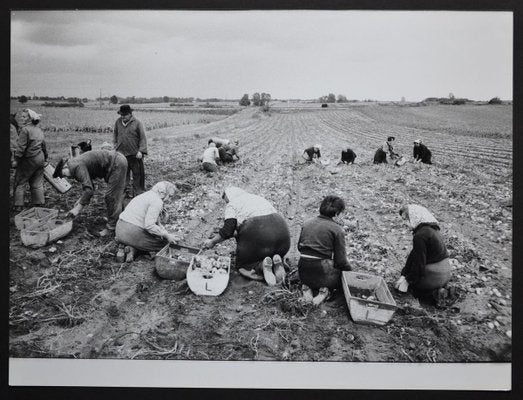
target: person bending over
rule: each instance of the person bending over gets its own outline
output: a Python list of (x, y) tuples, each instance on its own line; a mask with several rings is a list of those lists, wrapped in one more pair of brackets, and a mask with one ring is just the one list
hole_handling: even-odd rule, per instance
[(283, 258), (290, 248), (290, 233), (286, 221), (276, 210), (269, 201), (260, 196), (249, 193), (240, 188), (231, 186), (226, 188), (222, 197), (227, 203), (225, 210), (223, 226), (215, 236), (203, 243), (203, 248), (212, 248), (218, 243), (235, 236), (237, 244), (236, 253), (236, 267), (243, 276), (255, 280), (264, 280), (270, 286), (282, 283), (286, 275), (283, 263)]

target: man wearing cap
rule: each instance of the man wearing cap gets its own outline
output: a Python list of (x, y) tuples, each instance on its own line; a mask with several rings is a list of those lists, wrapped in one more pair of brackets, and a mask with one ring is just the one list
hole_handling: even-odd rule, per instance
[(126, 187), (129, 186), (131, 172), (133, 180), (133, 196), (137, 196), (145, 191), (145, 175), (143, 159), (144, 155), (147, 154), (147, 145), (144, 127), (142, 123), (132, 115), (132, 108), (128, 105), (122, 105), (117, 113), (122, 116), (116, 120), (113, 136), (113, 141), (114, 149), (122, 154), (127, 158), (128, 168), (126, 179)]
[(422, 162), (426, 164), (432, 164), (431, 159), (431, 151), (424, 145), (420, 139), (414, 140), (413, 155), (415, 162)]
[(73, 217), (77, 216), (85, 206), (89, 204), (94, 192), (93, 179), (104, 179), (107, 183), (107, 187), (104, 198), (106, 203), (108, 222), (106, 226), (107, 230), (100, 232), (102, 236), (108, 233), (107, 231), (114, 231), (120, 214), (123, 208), (123, 200), (126, 181), (126, 176), (128, 168), (127, 159), (120, 153), (115, 151), (101, 150), (96, 150), (83, 153), (72, 159), (61, 159), (56, 166), (53, 177), (72, 177), (82, 185), (82, 194), (79, 200), (75, 204), (74, 208), (70, 210), (68, 214)]

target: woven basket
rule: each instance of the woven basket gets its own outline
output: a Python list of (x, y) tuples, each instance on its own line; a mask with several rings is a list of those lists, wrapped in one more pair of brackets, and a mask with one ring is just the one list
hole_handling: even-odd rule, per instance
[(20, 230), (21, 230), (37, 223), (46, 221), (52, 219), (56, 218), (58, 215), (58, 210), (46, 208), (36, 207), (32, 208), (24, 211), (15, 216), (15, 226)]
[[(193, 255), (198, 253), (198, 249), (191, 249), (171, 244), (167, 244), (164, 248), (157, 253), (155, 257), (155, 268), (158, 275), (164, 279), (177, 280), (177, 281), (185, 279), (187, 270)], [(183, 257), (183, 259), (179, 259), (178, 256)]]
[(71, 232), (73, 225), (73, 220), (66, 221), (54, 219), (54, 220), (45, 221), (37, 223), (21, 231), (21, 238), (23, 245), (31, 247), (41, 247), (46, 245), (65, 236)]

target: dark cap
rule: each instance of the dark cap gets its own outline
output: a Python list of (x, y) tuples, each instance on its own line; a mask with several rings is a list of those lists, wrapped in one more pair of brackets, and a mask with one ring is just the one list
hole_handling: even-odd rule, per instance
[(131, 105), (123, 105), (119, 107), (121, 108), (120, 109), (117, 113), (121, 115), (124, 115), (131, 114), (133, 110), (130, 106)]

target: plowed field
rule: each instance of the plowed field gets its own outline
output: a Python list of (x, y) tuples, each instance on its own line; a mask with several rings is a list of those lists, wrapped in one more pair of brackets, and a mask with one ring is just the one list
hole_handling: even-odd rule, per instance
[[(342, 108), (316, 109), (274, 108), (267, 114), (250, 107), (218, 121), (148, 131), (149, 156), (146, 160), (147, 187), (160, 180), (171, 180), (179, 186), (181, 197), (169, 205), (171, 229), (179, 231), (188, 245), (198, 246), (221, 225), (225, 203), (220, 196), (224, 186), (235, 185), (268, 198), (287, 219), (293, 240), (287, 258), (291, 268), (287, 286), (274, 288), (242, 278), (233, 268), (227, 290), (219, 297), (200, 297), (191, 293), (186, 283), (162, 280), (154, 272), (154, 261), (143, 257), (128, 265), (115, 262), (116, 245), (112, 239), (96, 237), (93, 232), (104, 224), (103, 190), (98, 190), (92, 202), (77, 220), (72, 233), (61, 242), (36, 250), (23, 247), (11, 220), (10, 356), (17, 357), (234, 360), (254, 360), (452, 362), (511, 361), (512, 257), (512, 108), (508, 106), (431, 106), (414, 108), (391, 106), (366, 105)], [(344, 218), (348, 256), (354, 270), (383, 276), (400, 307), (389, 324), (381, 327), (353, 323), (342, 293), (318, 307), (300, 305), (296, 268), (298, 256), (296, 244), (302, 222), (317, 214), (320, 201), (327, 194), (337, 194), (346, 200), (347, 208)], [(404, 203), (416, 203), (428, 207), (439, 220), (451, 255), (454, 272), (452, 284), (459, 288), (460, 298), (451, 308), (440, 309), (398, 296), (392, 288), (410, 250), (412, 237), (397, 213)], [(197, 160), (211, 135), (240, 140), (241, 160), (211, 176), (199, 170)], [(421, 138), (433, 152), (433, 166), (408, 163), (401, 167), (371, 164), (374, 151), (389, 135), (396, 136), (396, 149), (410, 159), (413, 139)], [(322, 158), (331, 160), (330, 165), (302, 165), (301, 152), (313, 143), (323, 143)], [(78, 186), (61, 198), (47, 185), (48, 206), (67, 210), (79, 196)], [(357, 154), (356, 165), (335, 167), (345, 147), (351, 147)], [(220, 255), (231, 255), (235, 247), (232, 239), (213, 248)]]

